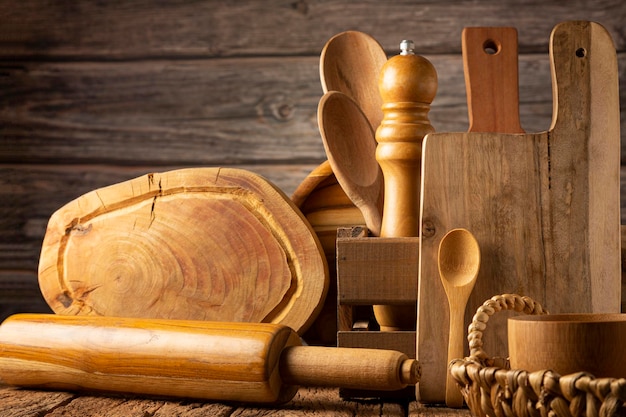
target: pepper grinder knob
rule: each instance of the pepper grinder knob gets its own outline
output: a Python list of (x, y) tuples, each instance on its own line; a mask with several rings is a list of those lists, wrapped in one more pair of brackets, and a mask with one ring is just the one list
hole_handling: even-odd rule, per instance
[(400, 55), (414, 55), (414, 42), (411, 40), (402, 40), (400, 44), (400, 47), (401, 51)]

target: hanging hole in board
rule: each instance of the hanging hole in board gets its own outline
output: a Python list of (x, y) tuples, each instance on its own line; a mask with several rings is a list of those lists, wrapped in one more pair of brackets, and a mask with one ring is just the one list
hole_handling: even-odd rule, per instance
[(483, 44), (483, 49), (486, 54), (491, 55), (495, 55), (499, 53), (501, 48), (501, 44), (497, 41), (492, 39), (487, 39)]
[(579, 48), (575, 51), (575, 55), (580, 58), (582, 58), (586, 56), (587, 51), (583, 48)]

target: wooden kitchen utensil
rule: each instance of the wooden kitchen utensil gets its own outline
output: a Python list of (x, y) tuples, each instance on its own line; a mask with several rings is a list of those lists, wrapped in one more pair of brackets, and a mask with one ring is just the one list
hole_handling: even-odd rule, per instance
[(339, 91), (351, 97), (363, 111), (375, 131), (383, 118), (381, 107), (383, 103), (378, 90), (378, 80), (381, 69), (388, 59), (381, 45), (370, 35), (357, 31), (346, 31), (333, 36), (325, 45), (320, 56), (320, 77), (324, 93), (331, 91)]
[[(466, 305), (475, 284), (480, 266), (480, 248), (475, 238), (468, 230), (460, 228), (449, 231), (441, 240), (438, 251), (438, 271), (448, 300), (450, 316), (448, 351), (448, 363), (456, 358), (463, 357), (465, 330), (464, 321)], [(448, 372), (445, 401), (448, 407), (461, 407), (463, 403), (463, 398), (452, 377)]]
[[(324, 92), (337, 91), (346, 94), (355, 101), (367, 118), (371, 127), (375, 130), (382, 118), (382, 100), (378, 91), (378, 79), (380, 71), (387, 58), (382, 46), (370, 35), (357, 31), (346, 31), (333, 36), (325, 45), (320, 56), (320, 80)], [(302, 209), (320, 237), (325, 247), (334, 248), (337, 228), (365, 224), (361, 214), (350, 202), (338, 183), (328, 161), (324, 162), (312, 172), (295, 191), (292, 197), (297, 206)]]
[[(533, 297), (552, 312), (619, 312), (620, 307), (619, 132), (619, 94), (615, 48), (607, 31), (599, 24), (587, 22), (566, 22), (556, 26), (551, 35), (550, 46), (555, 104), (552, 126), (548, 132), (532, 134), (456, 133), (429, 134), (424, 141), (422, 180), (422, 222), (418, 305), (417, 358), (423, 365), (422, 381), (419, 385), (419, 395), (423, 402), (438, 402), (444, 399), (447, 364), (446, 350), (447, 336), (440, 330), (448, 321), (444, 292), (437, 277), (437, 247), (443, 233), (452, 228), (463, 227), (469, 229), (481, 243), (482, 253), (481, 272), (467, 307), (471, 312), (494, 294), (516, 292)], [(486, 350), (497, 356), (506, 356), (506, 330), (495, 329), (485, 341)]]
[(39, 282), (45, 301), (59, 314), (84, 314), (131, 317), (281, 323), (303, 332), (316, 317), (328, 289), (328, 269), (318, 239), (300, 212), (282, 192), (262, 177), (244, 170), (217, 168), (191, 168), (147, 175), (90, 192), (67, 204), (51, 216), (45, 236), (39, 264)]
[(320, 100), (318, 108), (318, 124), (328, 159), (337, 180), (352, 202), (361, 210), (367, 226), (372, 235), (376, 236), (380, 234), (383, 200), (383, 183), (382, 172), (375, 157), (376, 149), (376, 141), (374, 132), (365, 115), (354, 100), (347, 95), (337, 91), (329, 91)]
[(222, 401), (269, 403), (289, 401), (295, 394), (299, 385), (364, 388), (395, 391), (419, 380), (419, 368), (416, 361), (397, 351), (381, 350), (300, 346), (300, 337), (291, 329), (282, 325), (99, 317), (24, 314), (10, 317), (0, 327), (0, 379), (9, 384), (20, 386), (67, 390), (93, 390), (166, 396), (189, 397)]
[[(403, 41), (401, 45), (401, 54), (393, 57), (383, 66), (379, 80), (379, 90), (384, 103), (383, 108), (384, 117), (376, 133), (377, 147), (376, 156), (384, 175), (384, 205), (380, 237), (414, 237), (418, 235), (419, 225), (420, 179), (422, 140), (425, 135), (434, 131), (428, 119), (428, 112), (437, 90), (437, 75), (434, 67), (427, 59), (413, 53), (413, 41)], [(374, 312), (382, 330), (413, 330), (415, 326), (416, 305), (404, 306), (374, 306)]]
[[(368, 119), (374, 131), (382, 119), (382, 100), (378, 91), (378, 79), (381, 68), (387, 60), (386, 54), (378, 42), (369, 35), (358, 31), (346, 31), (333, 36), (325, 45), (320, 56), (320, 79), (324, 93), (331, 91), (339, 91), (349, 96), (357, 103)], [(329, 187), (334, 189), (337, 184), (328, 161), (324, 161), (303, 181), (291, 197), (298, 207), (302, 207), (307, 202), (317, 206), (317, 196), (310, 197), (315, 191)], [(338, 193), (333, 190), (324, 190), (321, 203), (328, 207), (340, 206), (344, 209), (346, 204), (343, 198), (339, 198)], [(331, 200), (326, 204), (325, 198), (326, 192), (332, 193)], [(343, 213), (347, 220), (354, 220), (355, 215)]]
[[(320, 58), (320, 77), (323, 91), (340, 91), (354, 99), (365, 112), (371, 125), (376, 127), (382, 118), (381, 101), (378, 91), (377, 82), (379, 71), (387, 58), (383, 49), (371, 36), (357, 31), (347, 31), (332, 37), (323, 48)], [(352, 202), (338, 183), (328, 161), (324, 161), (320, 166), (316, 167), (298, 187), (292, 196), (293, 200), (307, 218), (321, 242), (328, 260), (331, 278), (335, 276), (336, 248), (337, 229), (341, 227), (362, 226), (366, 224), (360, 210)], [(330, 293), (324, 306), (324, 311), (314, 325), (312, 330), (323, 334), (324, 342), (331, 344), (336, 343), (336, 303), (333, 291), (337, 283), (331, 284)]]

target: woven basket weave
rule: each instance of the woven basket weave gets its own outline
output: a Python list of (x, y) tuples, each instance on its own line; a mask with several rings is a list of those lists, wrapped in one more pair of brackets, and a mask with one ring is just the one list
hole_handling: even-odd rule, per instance
[[(510, 369), (508, 360), (489, 358), (483, 349), (482, 337), (489, 319), (494, 313), (503, 310), (511, 310), (527, 314), (548, 314), (539, 304), (530, 298), (513, 294), (506, 294), (493, 297), (484, 303), (477, 311), (468, 330), (468, 338), (470, 349), (470, 356), (464, 359), (456, 359), (451, 362), (449, 370), (457, 383), (470, 409), (475, 416), (519, 417), (532, 416), (544, 417), (551, 416), (584, 416), (588, 417), (605, 416), (626, 416), (626, 379), (596, 378), (591, 374), (583, 372), (562, 376), (549, 370), (530, 372)], [(626, 356), (626, 345), (623, 352)]]

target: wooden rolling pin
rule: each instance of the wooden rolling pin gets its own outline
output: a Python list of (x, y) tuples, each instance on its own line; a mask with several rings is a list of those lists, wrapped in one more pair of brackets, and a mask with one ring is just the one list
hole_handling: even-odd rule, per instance
[(0, 327), (0, 379), (9, 384), (26, 387), (83, 391), (88, 390), (258, 403), (275, 403), (289, 401), (295, 394), (298, 386), (324, 386), (380, 390), (397, 390), (418, 382), (420, 369), (416, 361), (397, 351), (383, 350), (302, 346), (296, 332), (284, 325), (171, 320), (119, 318), (91, 316), (66, 316), (39, 314), (21, 314), (8, 317)]
[[(401, 53), (388, 60), (382, 68), (379, 80), (379, 90), (384, 104), (382, 108), (384, 117), (376, 132), (377, 147), (376, 158), (383, 172), (384, 180), (384, 201), (383, 214), (380, 237), (417, 237), (419, 231), (422, 141), (427, 134), (435, 131), (428, 118), (430, 105), (436, 94), (438, 84), (436, 71), (433, 65), (425, 58), (414, 53), (412, 41), (406, 40), (401, 43)], [(382, 330), (415, 330), (417, 308), (415, 304), (406, 306), (374, 306), (374, 312)]]

